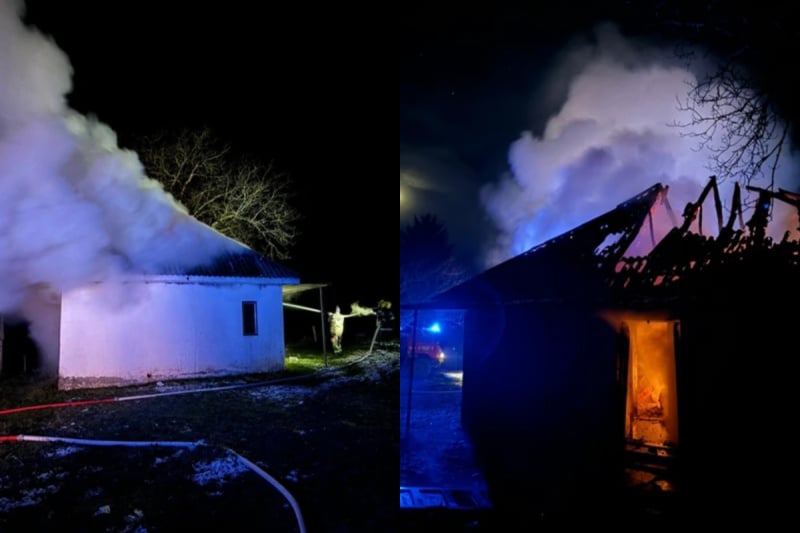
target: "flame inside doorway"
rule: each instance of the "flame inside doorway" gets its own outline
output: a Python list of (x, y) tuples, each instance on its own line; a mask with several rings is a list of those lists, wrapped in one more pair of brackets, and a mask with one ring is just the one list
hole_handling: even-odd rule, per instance
[(628, 376), (625, 427), (626, 439), (644, 444), (662, 447), (670, 447), (678, 445), (678, 423), (675, 354), (675, 333), (677, 325), (676, 321), (632, 320), (627, 322), (630, 343), (629, 347)]

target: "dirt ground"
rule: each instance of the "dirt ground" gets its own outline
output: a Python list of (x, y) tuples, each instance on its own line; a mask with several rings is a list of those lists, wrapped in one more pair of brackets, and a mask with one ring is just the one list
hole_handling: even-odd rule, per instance
[[(276, 374), (156, 383), (138, 387), (61, 392), (51, 384), (27, 378), (0, 380), (0, 493), (0, 531), (93, 531), (134, 533), (178, 531), (300, 531), (300, 520), (309, 532), (393, 531), (397, 510), (397, 466), (399, 458), (399, 344), (383, 342), (367, 357), (367, 346), (356, 346), (330, 359), (326, 370), (319, 354), (288, 351), (286, 371)], [(43, 436), (74, 441), (16, 442), (17, 435)], [(20, 412), (9, 409), (67, 401), (70, 405)]]

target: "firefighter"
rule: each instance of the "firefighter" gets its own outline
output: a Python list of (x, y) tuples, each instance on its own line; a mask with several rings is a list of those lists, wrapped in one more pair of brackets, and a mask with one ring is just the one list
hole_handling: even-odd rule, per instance
[(376, 316), (376, 326), (379, 330), (386, 328), (391, 329), (391, 323), (394, 319), (394, 316), (391, 311), (391, 302), (384, 300), (379, 300), (377, 306), (374, 311)]
[(331, 343), (334, 351), (334, 353), (342, 353), (342, 348), (341, 341), (343, 333), (345, 316), (341, 314), (339, 306), (336, 306), (334, 313), (328, 313), (328, 317), (330, 332)]

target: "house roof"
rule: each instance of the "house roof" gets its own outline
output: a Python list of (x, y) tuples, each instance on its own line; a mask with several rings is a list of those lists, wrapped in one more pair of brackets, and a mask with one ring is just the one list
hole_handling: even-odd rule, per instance
[[(405, 308), (456, 309), (534, 302), (562, 302), (662, 310), (676, 306), (691, 307), (699, 303), (719, 306), (734, 303), (761, 301), (778, 295), (792, 301), (800, 297), (800, 286), (795, 281), (800, 275), (800, 241), (791, 239), (787, 231), (781, 241), (775, 242), (763, 232), (767, 217), (754, 216), (748, 224), (750, 231), (733, 229), (735, 209), (728, 222), (715, 237), (688, 231), (694, 217), (690, 207), (698, 208), (710, 189), (708, 185), (696, 203), (687, 205), (684, 224), (673, 228), (657, 243), (651, 231), (652, 245), (645, 254), (633, 255), (646, 232), (644, 224), (650, 214), (651, 229), (656, 199), (668, 189), (657, 184), (608, 212), (488, 270), (422, 303), (400, 306)], [(800, 195), (782, 190), (769, 194), (790, 204), (800, 212)], [(716, 185), (714, 176), (709, 185)]]
[(207, 263), (187, 269), (178, 267), (170, 267), (162, 268), (159, 274), (166, 275), (216, 277), (254, 278), (274, 278), (287, 279), (289, 283), (298, 283), (300, 276), (295, 271), (278, 263), (247, 248), (241, 250), (223, 252)]
[(607, 299), (609, 292), (608, 277), (612, 275), (618, 262), (639, 233), (654, 204), (666, 188), (659, 183), (620, 204), (615, 208), (561, 235), (549, 240), (482, 273), (444, 292), (425, 302), (403, 306), (422, 308), (463, 308), (534, 301), (565, 301), (587, 302)]
[(800, 242), (788, 239), (788, 233), (781, 242), (742, 230), (725, 229), (716, 237), (705, 236), (675, 228), (645, 257), (630, 257), (621, 260), (614, 277), (610, 279), (610, 286), (619, 300), (644, 306), (662, 303), (669, 300), (682, 302), (686, 305), (701, 301), (719, 304), (764, 298), (771, 295), (790, 301), (796, 299), (800, 290), (795, 280), (800, 276)]

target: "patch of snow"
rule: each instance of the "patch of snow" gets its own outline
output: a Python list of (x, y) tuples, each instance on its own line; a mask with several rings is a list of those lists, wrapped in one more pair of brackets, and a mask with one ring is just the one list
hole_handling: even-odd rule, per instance
[(170, 460), (178, 457), (184, 453), (185, 449), (178, 449), (177, 451), (166, 457), (156, 457), (153, 462), (153, 466), (157, 466)]
[(134, 509), (132, 512), (124, 517), (124, 521), (129, 524), (139, 522), (144, 518), (144, 514), (142, 510), (138, 509)]
[(100, 487), (94, 487), (96, 488), (91, 488), (87, 490), (84, 494), (85, 499), (86, 498), (90, 498), (98, 496), (102, 494), (104, 490)]
[(154, 393), (159, 394), (171, 392), (196, 391), (203, 391), (211, 389), (241, 385), (245, 385), (248, 383), (239, 379), (231, 382), (225, 381), (214, 380), (208, 381), (192, 382), (192, 381), (169, 384), (159, 381), (155, 383), (155, 388)]
[(242, 473), (246, 471), (246, 467), (239, 462), (235, 456), (230, 456), (210, 462), (196, 463), (194, 466), (195, 474), (192, 479), (199, 485), (204, 486), (210, 483), (215, 483), (220, 484), (231, 478), (237, 477)]
[(318, 391), (322, 391), (326, 390), (335, 386), (339, 386), (344, 385), (357, 379), (356, 377), (348, 376), (340, 376), (333, 378), (329, 379), (319, 384), (316, 390)]
[(307, 396), (315, 392), (316, 387), (301, 386), (295, 385), (272, 385), (252, 390), (249, 394), (254, 398), (260, 400), (274, 400), (279, 401), (296, 400)]
[(106, 514), (110, 514), (111, 513), (111, 509), (110, 505), (105, 505), (100, 507), (99, 507), (97, 511), (94, 513), (94, 517), (95, 516)]
[(48, 485), (50, 486), (28, 490), (22, 492), (21, 499), (17, 500), (12, 500), (5, 497), (0, 497), (0, 513), (4, 513), (16, 508), (37, 505), (41, 502), (42, 496), (58, 492), (59, 488), (53, 485)]
[(364, 375), (362, 379), (368, 381), (372, 382), (376, 382), (380, 381), (383, 377), (383, 373), (378, 368), (370, 367), (366, 369), (366, 370)]
[(54, 451), (46, 453), (46, 457), (50, 458), (57, 457), (64, 457), (72, 454), (82, 450), (81, 448), (76, 446), (67, 446), (63, 447), (56, 448)]

